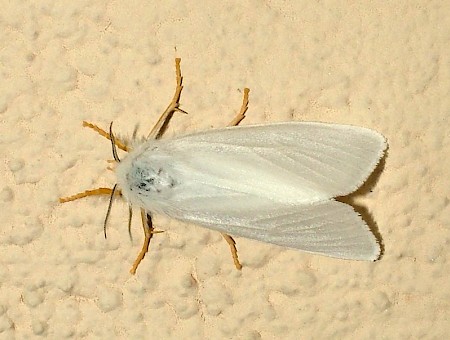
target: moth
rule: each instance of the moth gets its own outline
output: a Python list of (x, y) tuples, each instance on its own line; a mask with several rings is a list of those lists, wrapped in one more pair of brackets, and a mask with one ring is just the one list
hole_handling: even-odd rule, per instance
[[(377, 132), (366, 128), (346, 125), (311, 122), (292, 122), (243, 126), (237, 126), (247, 111), (249, 90), (245, 88), (243, 104), (240, 111), (228, 127), (190, 134), (168, 139), (161, 138), (170, 119), (176, 111), (185, 112), (179, 108), (180, 93), (183, 88), (179, 57), (176, 61), (177, 86), (173, 99), (144, 142), (131, 147), (114, 137), (111, 126), (109, 133), (90, 123), (83, 123), (111, 141), (115, 164), (117, 183), (113, 189), (105, 188), (91, 190), (59, 200), (66, 202), (88, 196), (107, 194), (111, 196), (107, 217), (114, 197), (121, 194), (130, 206), (130, 222), (132, 208), (140, 208), (145, 238), (142, 249), (131, 270), (133, 274), (148, 250), (149, 242), (155, 231), (151, 222), (152, 214), (162, 214), (181, 221), (195, 224), (219, 231), (229, 244), (236, 268), (241, 269), (234, 240), (230, 235), (248, 238), (281, 246), (342, 259), (375, 261), (380, 255), (380, 245), (366, 223), (352, 207), (335, 199), (350, 194), (360, 187), (373, 171), (384, 154), (387, 144), (385, 138)], [(116, 148), (129, 152), (125, 157), (119, 158)]]

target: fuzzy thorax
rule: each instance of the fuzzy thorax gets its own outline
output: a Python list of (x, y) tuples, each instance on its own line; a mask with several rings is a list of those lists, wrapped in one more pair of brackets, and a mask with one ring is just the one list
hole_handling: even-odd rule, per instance
[(130, 204), (152, 211), (155, 207), (150, 206), (152, 202), (157, 202), (158, 198), (167, 197), (176, 183), (175, 179), (170, 174), (162, 163), (158, 151), (157, 142), (152, 141), (144, 144), (138, 147), (125, 157), (121, 162), (117, 164), (115, 171), (117, 178), (117, 182), (121, 190), (123, 195)]

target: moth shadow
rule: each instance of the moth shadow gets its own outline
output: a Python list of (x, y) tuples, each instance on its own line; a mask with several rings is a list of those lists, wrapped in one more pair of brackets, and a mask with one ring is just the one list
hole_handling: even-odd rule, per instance
[(366, 222), (372, 232), (380, 245), (381, 250), (379, 258), (376, 260), (380, 260), (384, 256), (385, 250), (385, 246), (380, 232), (377, 224), (374, 219), (372, 215), (365, 206), (355, 203), (354, 199), (358, 196), (362, 196), (372, 191), (372, 190), (378, 182), (379, 178), (385, 167), (388, 151), (387, 149), (384, 155), (372, 173), (368, 178), (363, 184), (363, 185), (354, 192), (346, 196), (337, 197), (336, 199), (337, 201), (351, 205), (357, 213), (361, 215), (362, 219)]

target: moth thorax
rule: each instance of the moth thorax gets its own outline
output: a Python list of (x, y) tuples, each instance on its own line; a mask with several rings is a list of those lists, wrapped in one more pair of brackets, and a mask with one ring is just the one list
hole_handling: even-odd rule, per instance
[(136, 194), (140, 195), (149, 196), (153, 194), (157, 194), (162, 193), (173, 188), (176, 183), (174, 178), (169, 174), (167, 170), (162, 167), (149, 166), (149, 163), (139, 164), (134, 163), (127, 175), (127, 182), (130, 190)]

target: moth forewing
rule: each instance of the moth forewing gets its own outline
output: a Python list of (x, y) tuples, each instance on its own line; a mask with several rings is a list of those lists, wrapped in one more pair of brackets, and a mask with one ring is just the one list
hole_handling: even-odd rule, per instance
[(351, 206), (335, 201), (334, 197), (346, 195), (356, 190), (367, 178), (378, 163), (386, 147), (385, 138), (378, 133), (368, 129), (336, 124), (291, 122), (220, 129), (186, 135), (167, 140), (149, 141), (128, 156), (127, 160), (118, 165), (116, 172), (124, 195), (129, 201), (147, 210), (155, 211), (180, 220), (200, 225), (226, 233), (338, 258), (362, 260), (375, 260), (381, 251), (376, 239), (366, 224)]

